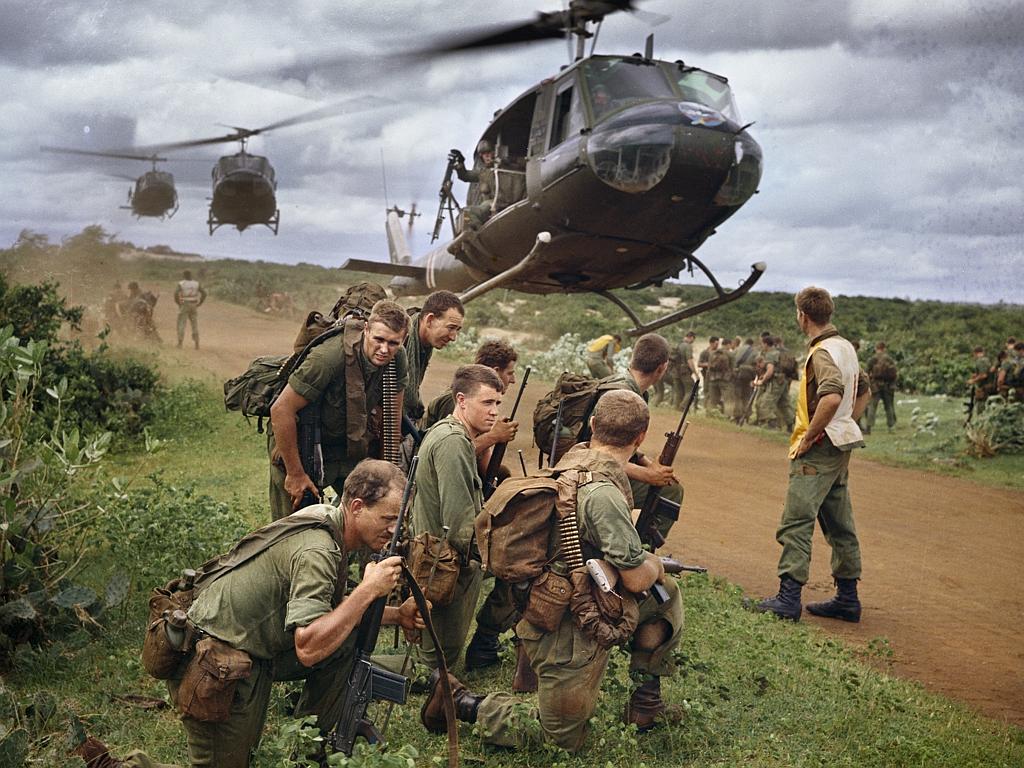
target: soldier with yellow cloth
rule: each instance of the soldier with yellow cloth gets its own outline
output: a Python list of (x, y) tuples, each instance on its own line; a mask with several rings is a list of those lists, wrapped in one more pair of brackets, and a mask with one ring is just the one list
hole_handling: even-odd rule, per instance
[(807, 605), (807, 610), (815, 615), (857, 622), (862, 614), (856, 586), (861, 576), (861, 556), (848, 489), (848, 468), (852, 449), (865, 445), (857, 422), (871, 397), (868, 377), (861, 371), (853, 344), (841, 337), (831, 321), (835, 305), (827, 290), (811, 286), (796, 294), (796, 316), (799, 327), (810, 341), (800, 385), (796, 421), (790, 442), (789, 488), (776, 539), (783, 548), (778, 567), (780, 586), (777, 596), (761, 601), (757, 609), (797, 622), (802, 612), (801, 591), (808, 579), (814, 521), (819, 520), (825, 538), (832, 549), (831, 568), (838, 589), (834, 599)]
[(613, 356), (621, 350), (621, 337), (617, 334), (605, 334), (590, 342), (587, 347), (587, 354), (586, 363), (590, 372), (593, 377), (600, 379), (610, 376), (613, 372)]

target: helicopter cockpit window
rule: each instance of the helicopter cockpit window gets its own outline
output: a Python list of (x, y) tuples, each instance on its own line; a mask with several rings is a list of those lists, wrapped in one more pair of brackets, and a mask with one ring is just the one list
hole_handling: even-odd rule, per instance
[(656, 66), (640, 65), (626, 59), (594, 57), (583, 64), (582, 69), (587, 82), (591, 107), (595, 120), (622, 108), (653, 99), (670, 98), (676, 97), (671, 85), (662, 70)]
[(735, 124), (743, 124), (729, 86), (724, 80), (701, 70), (694, 69), (680, 73), (678, 77), (678, 84), (684, 101), (694, 102), (713, 108)]
[(575, 87), (575, 80), (570, 80), (560, 85), (560, 89), (556, 95), (555, 104), (549, 148), (555, 147), (572, 136), (579, 136), (581, 129), (586, 125), (579, 93), (579, 89)]

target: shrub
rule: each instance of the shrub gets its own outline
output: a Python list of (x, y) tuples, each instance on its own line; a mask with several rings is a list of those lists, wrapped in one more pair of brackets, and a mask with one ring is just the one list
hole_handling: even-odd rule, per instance
[(1024, 403), (1017, 401), (1009, 401), (998, 395), (986, 398), (984, 411), (974, 416), (965, 431), (969, 452), (980, 457), (990, 457), (1000, 453), (1017, 453), (1024, 452)]

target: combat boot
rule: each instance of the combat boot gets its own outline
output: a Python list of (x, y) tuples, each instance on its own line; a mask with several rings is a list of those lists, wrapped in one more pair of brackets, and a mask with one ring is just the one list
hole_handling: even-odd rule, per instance
[(513, 680), (512, 687), (513, 692), (520, 693), (535, 693), (538, 689), (538, 680), (536, 674), (533, 669), (528, 656), (525, 651), (522, 641), (518, 637), (516, 640), (516, 667)]
[(636, 724), (638, 733), (644, 733), (667, 721), (677, 721), (681, 719), (681, 712), (675, 707), (670, 707), (662, 700), (660, 676), (651, 675), (635, 690), (626, 706), (624, 721), (628, 724)]
[(835, 582), (837, 589), (836, 596), (826, 601), (810, 603), (806, 606), (808, 612), (816, 616), (828, 618), (836, 618), (844, 621), (856, 623), (860, 621), (861, 607), (857, 590), (857, 579), (836, 578)]
[(92, 737), (88, 737), (73, 750), (72, 754), (80, 756), (84, 761), (87, 768), (121, 768), (125, 763), (110, 756), (109, 750), (103, 743)]
[(465, 654), (465, 667), (467, 671), (474, 669), (480, 669), (495, 665), (499, 662), (498, 652), (499, 648), (498, 635), (490, 632), (486, 632), (478, 628), (467, 647)]
[(757, 610), (766, 613), (770, 612), (780, 618), (795, 621), (799, 621), (802, 612), (801, 599), (802, 585), (787, 575), (780, 577), (780, 586), (778, 594), (774, 597), (763, 600), (757, 605)]
[[(421, 709), (421, 721), (428, 731), (435, 733), (443, 733), (447, 731), (447, 718), (444, 707), (444, 690), (440, 683), (440, 670), (435, 668), (429, 679), (429, 693)], [(478, 709), (485, 696), (472, 693), (459, 680), (449, 673), (448, 677), (452, 690), (457, 720), (472, 724), (476, 722)]]

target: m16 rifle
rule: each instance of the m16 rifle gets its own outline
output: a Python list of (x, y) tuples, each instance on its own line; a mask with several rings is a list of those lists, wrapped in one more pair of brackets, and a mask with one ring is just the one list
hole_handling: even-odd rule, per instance
[(451, 222), (453, 230), (455, 226), (454, 218), (456, 209), (462, 210), (452, 194), (452, 175), (456, 167), (465, 164), (465, 156), (457, 149), (451, 149), (448, 156), (448, 161), (439, 192), (440, 203), (431, 239), (431, 244), (439, 238), (446, 211)]
[(737, 426), (743, 426), (749, 418), (752, 412), (752, 406), (759, 390), (758, 386), (752, 384), (751, 392), (744, 409), (741, 415), (737, 421)]
[[(507, 443), (499, 443), (493, 446), (491, 456), (485, 471), (483, 486), (483, 491), (485, 500), (490, 498), (497, 486), (497, 475), (507, 448)], [(527, 365), (515, 400), (507, 421), (513, 421), (532, 368)]]
[(303, 469), (307, 475), (316, 486), (318, 492), (314, 495), (308, 488), (304, 491), (298, 510), (314, 504), (321, 503), (324, 484), (324, 471), (321, 441), (321, 417), (319, 402), (310, 402), (298, 412), (297, 437), (298, 449)]
[(976, 387), (972, 384), (968, 384), (969, 390), (967, 400), (963, 403), (965, 418), (963, 425), (966, 427), (971, 422), (975, 408), (976, 400)]

